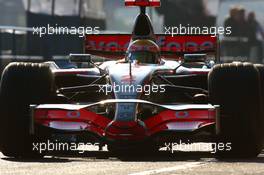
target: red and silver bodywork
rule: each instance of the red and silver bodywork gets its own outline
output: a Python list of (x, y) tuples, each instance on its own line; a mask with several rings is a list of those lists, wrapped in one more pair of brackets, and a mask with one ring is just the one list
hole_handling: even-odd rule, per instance
[[(41, 125), (58, 131), (69, 132), (69, 133), (88, 132), (93, 135), (103, 139), (104, 142), (111, 141), (143, 141), (150, 138), (158, 140), (161, 144), (167, 141), (167, 137), (160, 137), (160, 135), (168, 133), (167, 136), (174, 136), (176, 140), (182, 132), (191, 134), (197, 131), (202, 130), (206, 131), (207, 129), (214, 126), (219, 111), (218, 107), (210, 105), (160, 105), (141, 100), (106, 100), (98, 103), (87, 105), (39, 105), (34, 108), (34, 120), (36, 125)], [(156, 107), (163, 108), (163, 111), (153, 116), (149, 116), (146, 120), (140, 120), (135, 117), (135, 120), (125, 121), (112, 120), (102, 115), (97, 114), (89, 110), (89, 107), (99, 105), (104, 105), (109, 103), (130, 104), (147, 104), (153, 106), (153, 110)], [(209, 133), (209, 129), (206, 136), (210, 136), (215, 133)], [(201, 142), (205, 138), (200, 138)], [(169, 140), (173, 142), (173, 139)]]
[[(42, 129), (46, 131), (48, 130), (52, 133), (60, 133), (64, 134), (69, 133), (77, 135), (81, 133), (91, 135), (103, 143), (124, 142), (139, 142), (149, 140), (162, 144), (167, 141), (177, 141), (184, 133), (186, 138), (190, 139), (194, 136), (194, 140), (210, 140), (217, 132), (216, 122), (219, 112), (219, 107), (207, 103), (201, 104), (191, 103), (184, 103), (175, 98), (169, 99), (174, 103), (152, 102), (148, 101), (147, 98), (142, 98), (142, 92), (126, 92), (118, 91), (110, 94), (106, 99), (95, 102), (88, 99), (80, 102), (76, 101), (65, 104), (50, 104), (32, 105), (32, 128), (31, 132), (34, 134), (40, 134)], [(149, 85), (154, 75), (158, 74), (171, 79), (177, 79), (177, 81), (187, 80), (189, 78), (202, 77), (206, 79), (210, 69), (205, 67), (196, 68), (183, 66), (180, 61), (182, 60), (185, 53), (211, 53), (217, 58), (217, 37), (208, 35), (188, 36), (152, 35), (151, 29), (149, 35), (159, 46), (161, 51), (162, 63), (155, 65), (140, 65), (125, 63), (120, 63), (116, 60), (124, 58), (130, 41), (141, 36), (136, 36), (134, 31), (132, 35), (126, 34), (118, 34), (90, 35), (86, 36), (85, 45), (86, 53), (112, 59), (101, 64), (99, 68), (107, 73), (108, 82), (106, 88), (114, 84), (119, 85), (142, 86)], [(89, 84), (98, 78), (103, 77), (98, 68), (88, 68), (86, 69), (53, 69), (55, 79), (74, 77), (75, 79), (90, 80)], [(149, 1), (126, 0), (126, 5), (131, 6), (159, 6), (161, 2), (157, 0)], [(183, 88), (180, 83), (175, 90)], [(61, 91), (72, 89), (63, 87)], [(194, 91), (202, 89), (196, 88)], [(111, 109), (114, 113), (110, 114)], [(79, 82), (76, 81), (76, 87)], [(192, 84), (189, 80), (187, 83)], [(97, 112), (103, 109), (102, 112)], [(204, 85), (207, 86), (205, 81)]]

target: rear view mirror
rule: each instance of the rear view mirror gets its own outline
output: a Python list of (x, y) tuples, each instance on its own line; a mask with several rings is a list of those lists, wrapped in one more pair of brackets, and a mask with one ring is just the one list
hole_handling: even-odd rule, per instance
[(69, 57), (70, 61), (76, 63), (90, 63), (91, 61), (91, 55), (89, 54), (70, 54)]
[(185, 54), (184, 57), (184, 62), (189, 63), (204, 62), (207, 60), (207, 55), (205, 54)]

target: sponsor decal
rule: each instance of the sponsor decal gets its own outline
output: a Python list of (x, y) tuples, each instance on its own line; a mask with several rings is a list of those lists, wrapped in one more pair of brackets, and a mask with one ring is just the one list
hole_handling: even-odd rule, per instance
[(183, 118), (188, 118), (189, 116), (189, 112), (185, 111), (177, 111), (175, 114), (176, 118), (182, 119)]
[[(188, 51), (200, 51), (213, 50), (216, 48), (217, 38), (210, 35), (194, 36), (191, 35), (189, 36), (178, 35), (174, 37), (170, 35), (157, 35), (156, 41), (159, 46), (161, 50), (166, 52), (169, 51), (175, 52)], [(120, 52), (126, 51), (131, 39), (131, 35), (127, 35), (125, 34), (123, 35), (87, 35), (86, 38), (86, 50), (89, 51), (103, 51)]]
[(80, 112), (78, 111), (71, 111), (67, 112), (67, 117), (72, 118), (79, 118), (80, 116)]

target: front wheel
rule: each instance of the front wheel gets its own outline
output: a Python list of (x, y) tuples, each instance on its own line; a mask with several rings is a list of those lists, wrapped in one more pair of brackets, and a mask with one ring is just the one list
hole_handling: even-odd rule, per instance
[(229, 157), (235, 158), (242, 157), (255, 157), (262, 151), (263, 145), (263, 126), (264, 128), (263, 119), (263, 115), (262, 94), (260, 76), (258, 69), (252, 64), (246, 63), (233, 63), (229, 64), (221, 64), (214, 67), (209, 74), (208, 86), (210, 102), (216, 105), (220, 105), (220, 133), (217, 142), (219, 144), (229, 144), (232, 149), (224, 150), (217, 150), (216, 156), (220, 158)]
[(30, 121), (30, 104), (39, 104), (47, 102), (47, 101), (53, 90), (53, 82), (54, 82), (52, 73), (50, 69), (46, 64), (28, 63), (10, 63), (4, 70), (2, 76), (0, 90), (0, 101), (1, 105), (0, 116), (1, 121), (0, 124), (0, 149), (4, 155), (11, 157), (32, 158), (44, 156), (33, 150), (33, 143), (38, 139), (29, 133)]

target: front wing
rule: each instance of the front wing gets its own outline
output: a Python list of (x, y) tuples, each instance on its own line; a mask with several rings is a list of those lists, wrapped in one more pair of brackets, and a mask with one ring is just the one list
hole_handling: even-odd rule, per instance
[[(142, 141), (150, 138), (158, 142), (174, 141), (180, 138), (183, 134), (187, 137), (198, 134), (198, 140), (203, 138), (199, 134), (209, 138), (211, 135), (215, 135), (217, 131), (216, 121), (219, 115), (219, 107), (208, 104), (204, 105), (196, 104), (191, 104), (161, 105), (141, 100), (107, 100), (87, 105), (69, 104), (62, 105), (58, 104), (31, 105), (32, 112), (31, 115), (31, 134), (39, 135), (38, 134), (35, 126), (40, 126), (50, 130), (62, 133), (88, 133), (98, 138), (104, 142), (127, 141)], [(109, 104), (121, 103), (128, 103), (147, 104), (164, 109), (162, 111), (153, 116), (148, 117), (142, 121), (126, 122), (116, 121), (104, 116), (88, 110), (90, 106)]]

